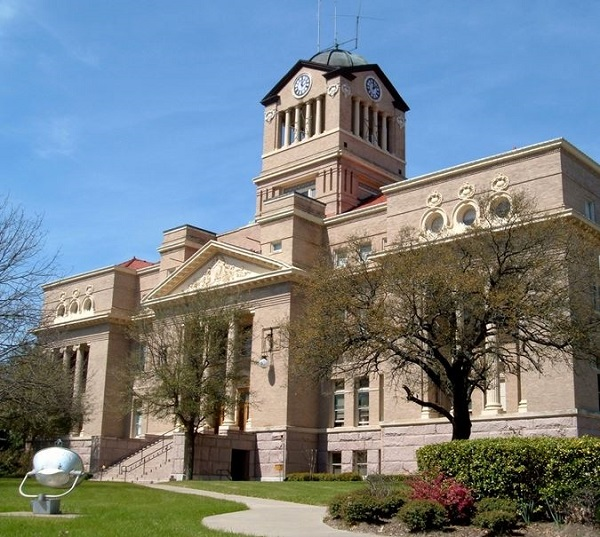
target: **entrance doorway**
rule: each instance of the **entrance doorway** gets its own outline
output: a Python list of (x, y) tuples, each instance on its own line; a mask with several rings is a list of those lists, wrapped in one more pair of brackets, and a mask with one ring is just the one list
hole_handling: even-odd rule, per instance
[(250, 452), (246, 450), (232, 449), (231, 462), (231, 476), (232, 480), (237, 481), (242, 481), (249, 480), (249, 454)]

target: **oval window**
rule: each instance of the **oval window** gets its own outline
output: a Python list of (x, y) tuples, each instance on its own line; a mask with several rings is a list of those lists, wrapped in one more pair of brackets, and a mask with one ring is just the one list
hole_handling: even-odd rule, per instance
[(511, 205), (510, 200), (506, 199), (507, 198), (502, 198), (496, 202), (493, 208), (493, 212), (496, 217), (501, 218), (507, 218), (510, 213), (511, 209)]
[(474, 207), (469, 207), (462, 213), (462, 217), (461, 219), (463, 224), (467, 226), (471, 226), (475, 222), (477, 215), (476, 211)]
[(429, 226), (429, 230), (434, 233), (438, 233), (441, 232), (444, 226), (444, 219), (442, 215), (436, 214), (430, 221)]

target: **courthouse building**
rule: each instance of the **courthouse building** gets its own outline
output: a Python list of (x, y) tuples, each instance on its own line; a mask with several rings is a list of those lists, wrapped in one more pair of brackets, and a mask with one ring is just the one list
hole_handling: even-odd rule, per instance
[[(73, 374), (75, 393), (84, 394), (90, 411), (84, 424), (67, 439), (70, 446), (82, 454), (91, 471), (140, 479), (178, 478), (182, 473), (183, 437), (173, 422), (155, 420), (132, 402), (123, 405), (123, 364), (132, 350), (124, 327), (140, 309), (174, 302), (198, 290), (219, 286), (245, 294), (243, 328), (252, 334), (243, 380), (228, 388), (238, 394), (239, 405), (226, 410), (218, 428), (205, 429), (198, 440), (194, 471), (197, 476), (271, 480), (312, 467), (318, 471), (400, 472), (415, 469), (415, 449), (424, 444), (451, 439), (447, 421), (407, 401), (385, 374), (312, 385), (290, 373), (294, 360), (281, 341), (283, 323), (298, 314), (298, 282), (326, 248), (343, 263), (343, 245), (350, 235), (364, 235), (364, 255), (385, 251), (402, 227), (409, 226), (431, 233), (457, 233), (473, 224), (478, 215), (477, 196), (484, 193), (509, 203), (514, 192), (524, 190), (534, 196), (541, 210), (571, 213), (593, 232), (600, 232), (596, 222), (600, 191), (600, 165), (563, 139), (552, 140), (411, 178), (406, 176), (405, 115), (410, 108), (380, 67), (356, 54), (334, 48), (292, 66), (261, 101), (264, 106), (262, 168), (254, 183), (256, 187), (256, 216), (250, 225), (219, 234), (203, 229), (200, 221), (164, 231), (156, 262), (135, 259), (56, 281), (45, 286), (45, 309), (50, 313), (56, 355)], [(575, 368), (557, 365), (539, 373), (503, 374), (488, 393), (476, 392), (472, 405), (473, 437), (519, 434), (600, 435), (599, 372), (591, 364)]]

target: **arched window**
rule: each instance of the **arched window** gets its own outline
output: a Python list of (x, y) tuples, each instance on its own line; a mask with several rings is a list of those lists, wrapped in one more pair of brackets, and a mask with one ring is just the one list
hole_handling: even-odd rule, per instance
[(93, 311), (93, 302), (91, 298), (90, 297), (86, 297), (83, 302), (82, 307), (82, 312), (85, 313), (92, 313)]

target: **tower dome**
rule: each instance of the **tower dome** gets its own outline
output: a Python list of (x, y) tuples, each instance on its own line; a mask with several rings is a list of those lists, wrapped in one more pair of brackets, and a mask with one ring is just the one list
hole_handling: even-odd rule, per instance
[(334, 67), (350, 67), (368, 64), (367, 60), (361, 56), (336, 47), (336, 48), (326, 50), (318, 53), (311, 58), (310, 62), (322, 64)]

